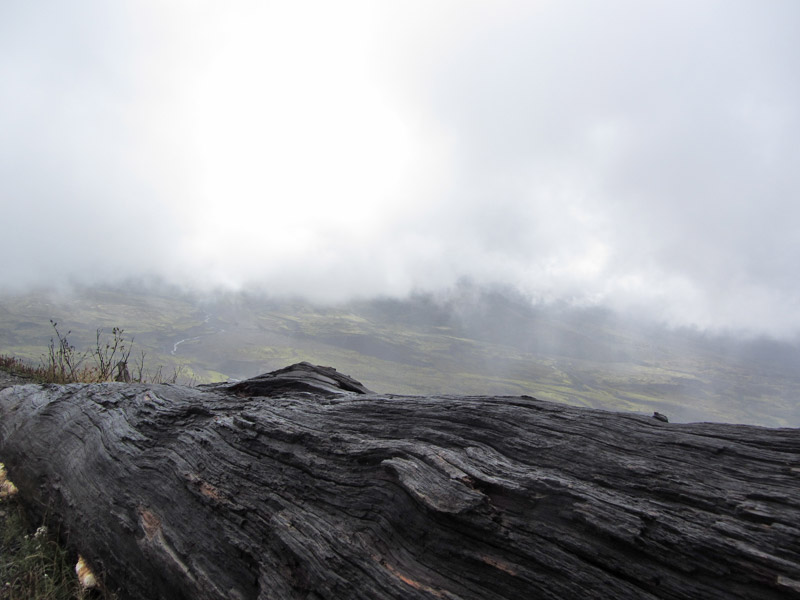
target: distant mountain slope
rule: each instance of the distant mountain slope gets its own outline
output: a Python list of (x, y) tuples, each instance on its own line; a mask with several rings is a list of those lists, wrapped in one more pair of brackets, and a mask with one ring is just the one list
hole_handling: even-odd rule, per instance
[(54, 319), (78, 349), (95, 344), (95, 329), (119, 326), (135, 338), (131, 361), (143, 358), (148, 369), (182, 373), (184, 380), (203, 382), (245, 378), (298, 361), (332, 365), (344, 372), (357, 372), (370, 389), (407, 394), (523, 394), (573, 404), (618, 410), (667, 413), (673, 421), (709, 420), (783, 426), (800, 426), (800, 345), (763, 339), (745, 340), (639, 323), (603, 309), (534, 304), (513, 292), (464, 286), (439, 295), (419, 294), (403, 299), (371, 299), (333, 306), (316, 306), (300, 300), (278, 299), (255, 293), (192, 294), (164, 286), (138, 286), (80, 289), (68, 294), (42, 293), (0, 297), (0, 352), (36, 360), (44, 353), (53, 332), (48, 319)]

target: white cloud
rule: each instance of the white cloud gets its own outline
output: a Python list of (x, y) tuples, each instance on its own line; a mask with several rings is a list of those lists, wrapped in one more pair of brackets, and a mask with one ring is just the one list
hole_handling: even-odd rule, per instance
[(68, 5), (8, 5), (0, 9), (0, 75), (5, 84), (0, 106), (0, 210), (15, 227), (0, 239), (0, 252), (20, 258), (0, 265), (0, 281), (5, 288), (46, 280), (108, 278), (153, 273), (189, 283), (261, 284), (272, 290), (334, 298), (447, 286), (465, 277), (514, 285), (537, 297), (608, 303), (679, 323), (770, 332), (797, 332), (798, 207), (799, 41), (793, 29), (800, 12), (795, 2), (551, 2), (227, 2), (83, 2)]

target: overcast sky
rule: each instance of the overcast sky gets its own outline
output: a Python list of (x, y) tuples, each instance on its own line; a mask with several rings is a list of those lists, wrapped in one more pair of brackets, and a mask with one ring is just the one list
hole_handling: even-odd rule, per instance
[(44, 282), (113, 280), (153, 273), (181, 283), (237, 286), (256, 283), (275, 293), (301, 293), (321, 300), (435, 289), (463, 279), (512, 285), (537, 298), (604, 304), (678, 324), (789, 336), (800, 333), (800, 5), (796, 0), (635, 0), (481, 1), (453, 0), (353, 1), (37, 0), (0, 4), (0, 289), (11, 290)]

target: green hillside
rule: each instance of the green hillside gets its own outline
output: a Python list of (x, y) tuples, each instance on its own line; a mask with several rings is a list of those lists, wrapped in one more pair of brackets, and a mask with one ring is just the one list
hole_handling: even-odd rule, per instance
[(142, 361), (148, 372), (179, 373), (179, 381), (197, 383), (249, 377), (303, 360), (336, 367), (380, 393), (529, 395), (560, 402), (616, 410), (667, 413), (673, 421), (709, 420), (783, 426), (800, 426), (800, 379), (797, 368), (800, 351), (796, 345), (765, 340), (740, 340), (635, 323), (603, 310), (538, 305), (508, 292), (475, 289), (466, 286), (438, 296), (420, 294), (406, 299), (376, 299), (328, 307), (252, 293), (191, 294), (163, 286), (132, 285), (121, 288), (88, 288), (60, 294), (39, 292), (0, 298), (0, 353), (39, 361), (53, 335), (52, 318), (78, 349), (95, 345), (97, 327), (108, 333), (115, 325), (135, 340), (130, 362)]

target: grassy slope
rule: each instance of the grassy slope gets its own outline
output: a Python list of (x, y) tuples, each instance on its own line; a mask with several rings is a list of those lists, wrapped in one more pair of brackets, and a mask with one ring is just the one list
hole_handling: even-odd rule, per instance
[(96, 288), (63, 294), (37, 293), (0, 298), (0, 353), (39, 362), (54, 334), (50, 319), (56, 320), (61, 334), (67, 334), (70, 341), (79, 351), (96, 346), (96, 330), (100, 327), (106, 340), (114, 327), (122, 327), (127, 339), (133, 338), (134, 350), (130, 357), (131, 366), (141, 359), (140, 351), (146, 351), (144, 359), (145, 368), (154, 371), (160, 367), (167, 374), (182, 369), (185, 380), (209, 381), (224, 378), (223, 374), (205, 368), (188, 357), (171, 355), (173, 342), (203, 329), (204, 312), (191, 300), (176, 293)]
[[(38, 359), (51, 337), (50, 317), (74, 332), (69, 338), (79, 349), (94, 344), (94, 328), (120, 326), (135, 337), (136, 349), (145, 349), (148, 368), (185, 369), (186, 376), (199, 382), (248, 377), (302, 360), (334, 366), (379, 392), (419, 394), (528, 394), (544, 399), (609, 409), (667, 413), (676, 421), (709, 420), (797, 426), (800, 422), (800, 384), (791, 358), (780, 368), (756, 361), (730, 340), (710, 340), (696, 334), (634, 327), (604, 312), (553, 308), (537, 309), (514, 297), (477, 291), (437, 299), (421, 296), (403, 301), (379, 300), (334, 307), (315, 307), (299, 301), (277, 300), (246, 294), (227, 294), (198, 298), (172, 291), (141, 288), (121, 290), (95, 289), (47, 299), (42, 294), (0, 298), (0, 352)], [(184, 340), (173, 356), (174, 343)]]

